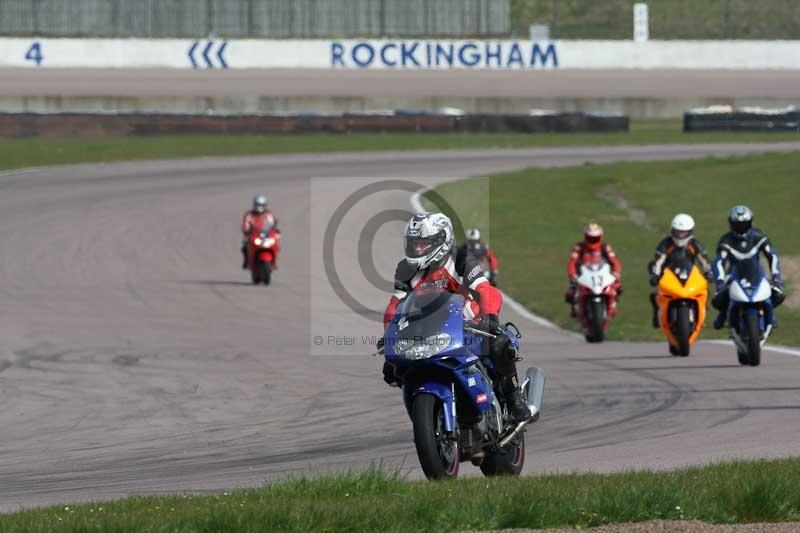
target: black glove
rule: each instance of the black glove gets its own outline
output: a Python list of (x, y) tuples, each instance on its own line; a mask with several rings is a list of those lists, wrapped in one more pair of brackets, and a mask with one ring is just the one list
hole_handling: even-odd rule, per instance
[(397, 386), (398, 384), (397, 378), (395, 374), (394, 368), (389, 362), (385, 362), (383, 366), (383, 380), (390, 386)]
[(711, 303), (714, 308), (720, 311), (724, 310), (723, 309), (723, 296), (724, 292), (720, 291), (717, 291), (717, 292), (713, 298), (712, 297)]
[(781, 285), (772, 285), (772, 290), (771, 299), (773, 307), (777, 308), (779, 306), (784, 302), (785, 298), (785, 294)]
[(651, 275), (649, 281), (650, 285), (654, 287), (658, 285), (660, 278), (659, 276), (655, 275)]
[(386, 338), (382, 337), (377, 341), (376, 346), (377, 350), (381, 350), (385, 345), (385, 339)]
[(493, 314), (487, 314), (482, 316), (477, 326), (477, 328), (481, 330), (495, 335), (499, 333), (500, 331), (498, 316)]
[(490, 283), (493, 287), (497, 285), (497, 278), (498, 274), (497, 271), (491, 271), (489, 274), (488, 279)]

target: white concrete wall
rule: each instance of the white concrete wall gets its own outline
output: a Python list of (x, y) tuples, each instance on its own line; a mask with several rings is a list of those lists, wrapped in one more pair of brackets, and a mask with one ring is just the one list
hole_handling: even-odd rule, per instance
[(564, 41), (542, 42), (499, 40), (480, 41), (420, 40), (224, 40), (58, 39), (0, 38), (0, 67), (61, 68), (286, 68), (391, 69), (645, 69), (800, 69), (800, 41), (651, 41), (644, 43), (629, 41)]

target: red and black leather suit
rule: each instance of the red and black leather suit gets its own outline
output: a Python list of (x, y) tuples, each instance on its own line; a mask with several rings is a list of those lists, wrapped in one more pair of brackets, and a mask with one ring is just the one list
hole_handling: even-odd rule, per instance
[(455, 255), (452, 251), (439, 265), (422, 270), (415, 269), (404, 259), (399, 262), (396, 268), (394, 279), (394, 290), (384, 315), (384, 329), (394, 315), (399, 302), (412, 290), (420, 286), (437, 286), (450, 292), (463, 294), (469, 302), (465, 307), (465, 318), (470, 319), (479, 318), (484, 315), (498, 315), (502, 306), (502, 293), (490, 284), (478, 259), (461, 248)]

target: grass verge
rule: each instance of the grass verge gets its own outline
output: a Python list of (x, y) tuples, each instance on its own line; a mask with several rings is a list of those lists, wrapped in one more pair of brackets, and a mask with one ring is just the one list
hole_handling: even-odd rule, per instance
[[(653, 256), (656, 244), (668, 232), (671, 219), (677, 212), (689, 212), (697, 222), (696, 235), (714, 257), (718, 238), (727, 230), (726, 213), (733, 204), (744, 203), (754, 209), (756, 226), (766, 231), (783, 258), (800, 254), (800, 214), (796, 207), (800, 192), (797, 170), (800, 166), (800, 153), (787, 154), (665, 162), (627, 163), (548, 169), (533, 169), (507, 174), (444, 184), (436, 190), (458, 211), (458, 216), (465, 225), (476, 225), (485, 231), (501, 262), (501, 287), (530, 309), (564, 327), (579, 331), (576, 321), (570, 319), (563, 298), (566, 287), (566, 265), (571, 246), (582, 238), (581, 229), (588, 220), (596, 220), (605, 227), (607, 240), (616, 250), (624, 265), (623, 277), (625, 292), (620, 303), (620, 314), (609, 330), (609, 338), (620, 340), (663, 340), (661, 332), (651, 328), (647, 263)], [(771, 339), (776, 343), (800, 345), (800, 308), (785, 306), (778, 310), (780, 325)], [(701, 338), (723, 338), (723, 334), (707, 327)]]
[(79, 163), (195, 157), (202, 156), (242, 156), (292, 153), (440, 149), (514, 148), (561, 146), (585, 146), (606, 145), (799, 141), (800, 133), (738, 133), (732, 132), (685, 134), (681, 132), (679, 120), (644, 120), (633, 122), (630, 133), (522, 134), (375, 134), (279, 136), (187, 136), (97, 139), (0, 139), (0, 170), (24, 167)]
[(444, 483), (411, 482), (374, 470), (363, 473), (284, 481), (262, 489), (201, 496), (138, 497), (114, 502), (61, 506), (0, 516), (0, 531), (5, 533), (35, 531), (84, 532), (122, 532), (311, 531), (439, 531), (512, 528), (581, 527), (659, 519), (680, 519), (724, 523), (800, 521), (800, 491), (796, 491), (796, 480), (800, 478), (800, 459), (774, 461), (738, 462), (661, 473), (637, 472), (607, 475), (594, 474), (534, 476), (518, 478), (473, 478)]

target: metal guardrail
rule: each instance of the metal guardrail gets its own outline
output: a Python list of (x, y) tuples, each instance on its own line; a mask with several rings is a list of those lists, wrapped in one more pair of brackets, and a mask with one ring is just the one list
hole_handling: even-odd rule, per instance
[(506, 35), (510, 32), (509, 21), (510, 0), (145, 0), (0, 0), (0, 35), (118, 37), (192, 37), (212, 35), (228, 37), (286, 38), (336, 37), (423, 36), (489, 36)]

